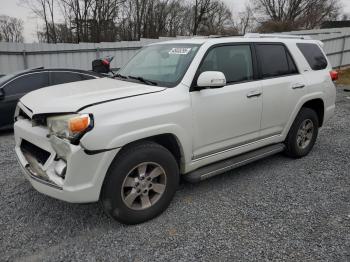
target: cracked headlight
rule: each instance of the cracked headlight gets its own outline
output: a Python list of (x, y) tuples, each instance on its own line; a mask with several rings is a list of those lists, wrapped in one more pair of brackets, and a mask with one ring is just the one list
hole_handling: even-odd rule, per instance
[(86, 132), (90, 131), (93, 127), (93, 118), (91, 114), (68, 114), (66, 115), (47, 117), (47, 125), (50, 131), (50, 134), (57, 136), (57, 137), (70, 140), (71, 142), (78, 141)]

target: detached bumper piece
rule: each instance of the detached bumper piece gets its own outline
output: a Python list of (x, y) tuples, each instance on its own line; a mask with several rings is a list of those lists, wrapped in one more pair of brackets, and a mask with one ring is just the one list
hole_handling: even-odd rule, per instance
[[(53, 161), (53, 167), (45, 169), (44, 171), (44, 167), (52, 156), (51, 153), (23, 139), (20, 146), (20, 150), (19, 154), (17, 154), (20, 162), (23, 163), (24, 171), (32, 178), (37, 181), (52, 187), (62, 190), (62, 186), (64, 177), (66, 170), (66, 164), (63, 160)], [(24, 159), (20, 159), (22, 155)]]

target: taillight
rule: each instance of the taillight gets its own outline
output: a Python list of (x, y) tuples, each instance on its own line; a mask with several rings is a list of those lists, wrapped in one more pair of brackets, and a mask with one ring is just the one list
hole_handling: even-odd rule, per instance
[(329, 72), (331, 73), (330, 74), (332, 81), (337, 81), (339, 78), (339, 73), (337, 71), (333, 70)]
[(103, 64), (108, 66), (110, 63), (108, 60), (104, 59), (102, 60), (102, 64)]

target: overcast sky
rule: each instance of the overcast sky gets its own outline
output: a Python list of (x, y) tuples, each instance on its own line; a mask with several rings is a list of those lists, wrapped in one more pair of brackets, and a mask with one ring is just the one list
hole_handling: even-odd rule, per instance
[[(32, 42), (37, 40), (35, 33), (39, 25), (40, 27), (40, 21), (37, 19), (35, 17), (27, 7), (22, 6), (19, 4), (20, 0), (0, 0), (0, 15), (6, 15), (15, 17), (20, 18), (24, 21), (24, 34), (25, 42)], [(226, 2), (229, 6), (235, 15), (244, 8), (245, 3), (250, 0), (222, 0)], [(350, 13), (350, 0), (341, 0), (343, 4), (346, 13)]]

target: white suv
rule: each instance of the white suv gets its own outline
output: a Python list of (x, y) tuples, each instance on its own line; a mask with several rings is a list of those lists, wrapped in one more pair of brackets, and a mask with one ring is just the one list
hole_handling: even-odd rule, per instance
[(301, 37), (255, 35), (243, 37), (190, 39), (153, 44), (142, 49), (131, 60), (113, 79), (105, 78), (50, 87), (32, 92), (21, 99), (16, 110), (14, 130), (16, 143), (16, 154), (26, 177), (37, 190), (52, 197), (70, 202), (80, 203), (101, 201), (106, 212), (118, 221), (129, 224), (140, 223), (156, 216), (166, 209), (174, 195), (181, 177), (191, 182), (197, 182), (256, 160), (283, 151), (291, 157), (298, 158), (307, 155), (314, 145), (319, 129), (334, 113), (336, 93), (333, 81), (336, 76), (321, 47), (323, 43)]

